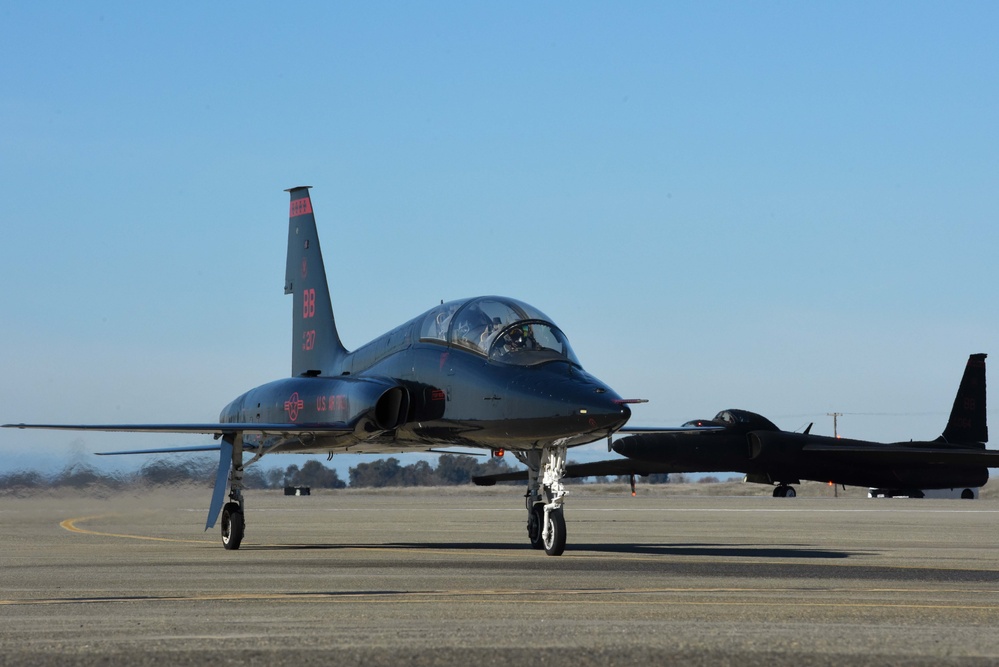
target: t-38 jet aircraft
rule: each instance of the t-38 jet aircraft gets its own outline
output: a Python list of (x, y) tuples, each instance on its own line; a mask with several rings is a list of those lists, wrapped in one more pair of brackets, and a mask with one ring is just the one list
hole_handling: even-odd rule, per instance
[(221, 443), (214, 445), (117, 452), (107, 454), (164, 453), (218, 450), (220, 458), (205, 530), (213, 527), (220, 512), (223, 547), (237, 550), (244, 536), (245, 510), (242, 479), (244, 468), (269, 453), (376, 453), (429, 450), (446, 445), (510, 451), (528, 467), (527, 524), (531, 545), (551, 555), (562, 554), (566, 542), (563, 477), (567, 448), (608, 437), (630, 418), (628, 402), (583, 369), (562, 331), (540, 310), (511, 298), (488, 296), (443, 303), (352, 352), (347, 352), (338, 335), (308, 187), (291, 188), (285, 293), (294, 295), (291, 376), (247, 391), (223, 409), (217, 423), (182, 424), (4, 425), (13, 428), (211, 434)]
[[(724, 410), (711, 419), (692, 420), (682, 426), (703, 430), (648, 433), (626, 436), (613, 443), (613, 449), (628, 458), (569, 465), (565, 477), (583, 477), (595, 475), (633, 475), (669, 473), (743, 472), (748, 481), (775, 485), (774, 497), (794, 497), (794, 485), (802, 479), (878, 489), (885, 495), (920, 495), (922, 489), (969, 488), (982, 486), (988, 479), (988, 468), (999, 467), (999, 451), (984, 449), (988, 438), (986, 410), (986, 354), (970, 355), (946, 428), (936, 440), (883, 443), (810, 435), (811, 424), (803, 433), (782, 431), (764, 416), (743, 410)], [(481, 485), (526, 478), (524, 471), (474, 478)]]

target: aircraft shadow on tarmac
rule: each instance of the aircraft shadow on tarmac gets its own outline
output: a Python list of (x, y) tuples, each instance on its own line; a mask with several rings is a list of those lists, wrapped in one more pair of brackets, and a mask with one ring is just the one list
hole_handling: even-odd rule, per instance
[(588, 544), (574, 545), (574, 549), (611, 553), (653, 555), (727, 557), (756, 558), (796, 558), (819, 559), (842, 559), (860, 554), (840, 551), (802, 547), (765, 545), (692, 544), (614, 544), (610, 545)]
[[(572, 551), (618, 554), (677, 556), (695, 556), (776, 559), (844, 559), (865, 554), (861, 552), (851, 552), (803, 547), (763, 545), (688, 544), (577, 544)], [(276, 545), (243, 545), (242, 549), (266, 551), (376, 549), (405, 551), (414, 550), (429, 550), (478, 552), (485, 551), (533, 551), (523, 545), (510, 543), (426, 542), (365, 544), (298, 544)]]

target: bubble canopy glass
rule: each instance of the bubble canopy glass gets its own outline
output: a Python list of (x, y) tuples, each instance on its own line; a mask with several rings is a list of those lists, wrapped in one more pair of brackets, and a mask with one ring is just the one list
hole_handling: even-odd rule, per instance
[(463, 348), (488, 356), (491, 360), (518, 365), (535, 365), (553, 361), (567, 361), (575, 365), (580, 365), (565, 336), (544, 313), (525, 303), (505, 297), (487, 296), (441, 304), (426, 314), (421, 325), (421, 339), (437, 341)]

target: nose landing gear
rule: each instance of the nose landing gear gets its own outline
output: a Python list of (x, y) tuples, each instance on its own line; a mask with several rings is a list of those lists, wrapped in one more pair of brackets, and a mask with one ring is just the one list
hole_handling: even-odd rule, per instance
[(566, 543), (566, 528), (563, 510), (564, 499), (567, 493), (561, 480), (564, 474), (566, 461), (566, 446), (562, 444), (554, 444), (539, 450), (532, 450), (516, 456), (528, 467), (528, 490), (525, 497), (528, 514), (527, 529), (531, 546), (536, 549), (544, 549), (547, 555), (556, 556), (563, 554)]

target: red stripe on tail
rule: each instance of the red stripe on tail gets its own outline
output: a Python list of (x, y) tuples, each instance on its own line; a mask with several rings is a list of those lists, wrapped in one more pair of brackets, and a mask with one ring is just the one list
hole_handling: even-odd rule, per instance
[(313, 213), (311, 203), (311, 199), (307, 197), (299, 199), (293, 200), (290, 203), (290, 217), (294, 217)]

